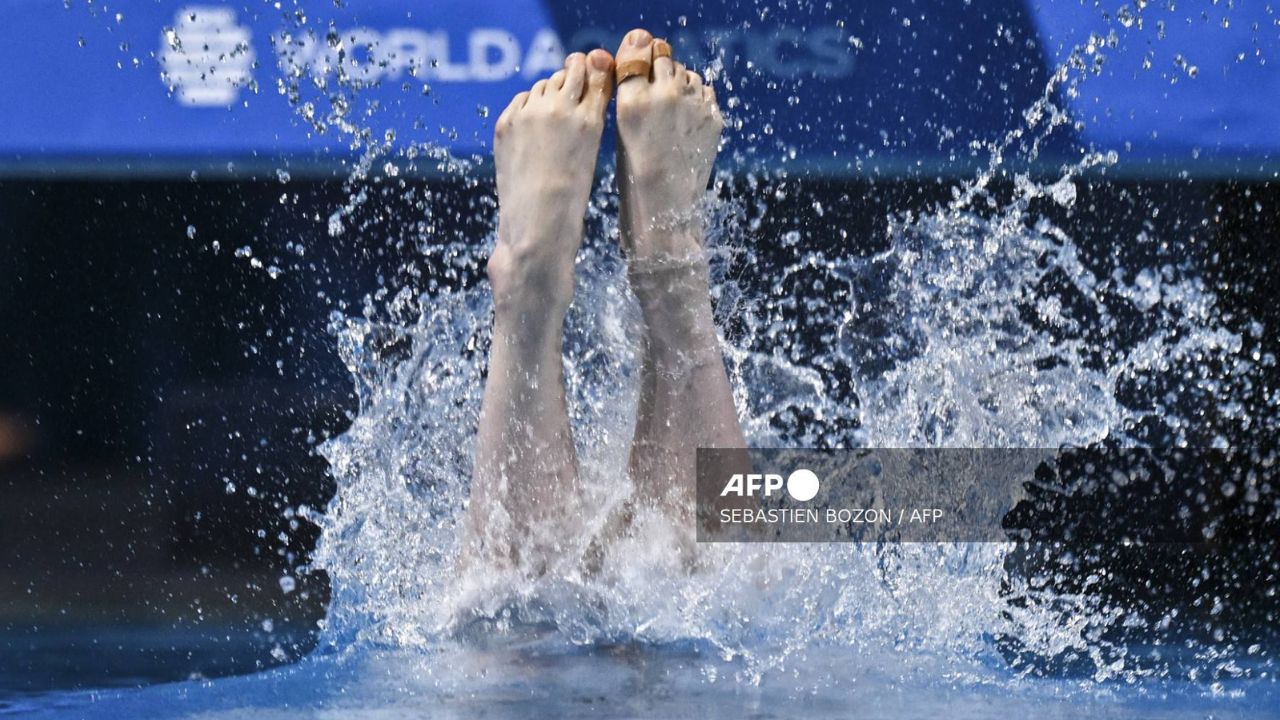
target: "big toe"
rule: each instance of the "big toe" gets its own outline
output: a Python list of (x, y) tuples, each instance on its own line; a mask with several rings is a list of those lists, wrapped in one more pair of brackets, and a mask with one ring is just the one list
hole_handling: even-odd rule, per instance
[(644, 29), (634, 29), (623, 38), (615, 57), (617, 75), (619, 83), (617, 90), (620, 99), (641, 91), (648, 82), (652, 60), (653, 35)]

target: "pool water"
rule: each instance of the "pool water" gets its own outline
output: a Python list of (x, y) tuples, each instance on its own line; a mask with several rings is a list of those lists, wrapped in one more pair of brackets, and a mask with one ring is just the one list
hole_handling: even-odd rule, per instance
[(957, 678), (923, 672), (904, 677), (896, 671), (904, 659), (900, 653), (852, 656), (838, 648), (808, 648), (784, 669), (756, 685), (733, 682), (733, 666), (693, 642), (670, 646), (622, 645), (575, 647), (531, 630), (530, 636), (426, 651), (383, 649), (341, 654), (321, 653), (294, 664), (247, 676), (166, 684), (134, 689), (104, 689), (0, 700), (0, 714), (32, 718), (211, 718), (336, 717), (369, 718), (640, 717), (847, 717), (851, 716), (988, 718), (1006, 716), (1128, 718), (1272, 718), (1280, 699), (1272, 681), (1234, 681), (1217, 684), (1178, 682), (1092, 684), (1079, 678), (1014, 679), (993, 668), (985, 678)]

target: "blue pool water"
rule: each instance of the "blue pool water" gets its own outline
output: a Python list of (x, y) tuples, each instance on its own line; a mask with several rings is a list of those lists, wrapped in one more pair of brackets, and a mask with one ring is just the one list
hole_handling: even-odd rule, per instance
[(848, 717), (852, 716), (984, 718), (1018, 716), (1057, 718), (1276, 718), (1280, 699), (1272, 681), (1230, 681), (1218, 684), (1174, 682), (1092, 684), (1078, 679), (1015, 680), (995, 669), (981, 680), (920, 673), (904, 678), (897, 673), (905, 658), (892, 650), (879, 657), (855, 655), (832, 648), (809, 648), (784, 670), (756, 685), (734, 683), (732, 666), (691, 643), (665, 647), (634, 645), (573, 647), (554, 640), (529, 638), (423, 652), (388, 649), (312, 656), (299, 663), (248, 676), (165, 684), (138, 689), (111, 689), (12, 699), (0, 704), (0, 715), (28, 718), (254, 718), (339, 717), (363, 718), (648, 717)]

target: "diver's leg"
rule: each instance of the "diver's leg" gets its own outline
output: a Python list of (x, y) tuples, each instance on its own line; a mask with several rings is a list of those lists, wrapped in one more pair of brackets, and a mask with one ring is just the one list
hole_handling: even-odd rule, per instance
[(653, 503), (684, 519), (693, 511), (696, 448), (741, 448), (745, 446), (713, 319), (699, 205), (706, 189), (724, 123), (712, 91), (699, 76), (666, 56), (670, 48), (641, 29), (626, 35), (615, 60), (622, 71), (653, 55), (651, 74), (624, 79), (617, 89), (622, 243), (629, 260), (629, 276), (641, 308), (645, 327), (645, 347), (638, 414), (630, 464), (640, 501)]
[(487, 268), (494, 295), (494, 321), (490, 359), (480, 415), (464, 559), (516, 563), (524, 569), (539, 573), (563, 537), (572, 502), (578, 496), (576, 459), (567, 415), (562, 365), (562, 325), (574, 291), (574, 259), (582, 239), (584, 216), (594, 177), (594, 169), (613, 78), (612, 57), (601, 49), (586, 56), (576, 53), (567, 57), (564, 69), (515, 97), (495, 126), (495, 159), (499, 208), (498, 240)]

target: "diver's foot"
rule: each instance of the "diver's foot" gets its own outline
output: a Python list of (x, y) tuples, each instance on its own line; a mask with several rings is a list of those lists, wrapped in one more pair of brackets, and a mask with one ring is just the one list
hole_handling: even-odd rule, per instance
[(584, 216), (592, 187), (605, 110), (613, 91), (613, 60), (607, 51), (597, 49), (586, 55), (577, 52), (568, 56), (563, 69), (516, 96), (496, 121), (494, 147), (499, 207), (498, 241), (488, 266), (498, 317), (519, 316), (522, 324), (532, 319), (562, 319), (573, 297), (573, 261), (582, 240)]
[(617, 88), (618, 154), (618, 178), (622, 216), (622, 241), (634, 265), (671, 259), (686, 260), (701, 256), (701, 221), (698, 205), (705, 193), (724, 124), (713, 90), (698, 75), (670, 57), (670, 45), (641, 29), (631, 31), (623, 40), (616, 57), (616, 65), (624, 75)]

